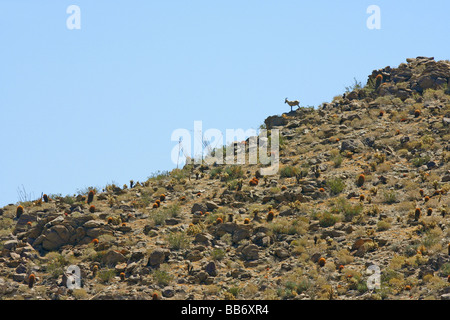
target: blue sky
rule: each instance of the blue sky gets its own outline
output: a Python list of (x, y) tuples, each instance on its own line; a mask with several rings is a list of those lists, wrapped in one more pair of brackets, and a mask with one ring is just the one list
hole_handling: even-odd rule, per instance
[[(236, 0), (220, 1), (160, 1), (8, 0), (1, 0), (0, 8), (0, 206), (19, 201), (17, 188), (22, 187), (36, 199), (43, 193), (71, 194), (89, 186), (103, 187), (112, 182), (122, 185), (131, 179), (143, 181), (156, 170), (171, 170), (176, 166), (171, 160), (171, 152), (177, 143), (171, 141), (171, 133), (178, 128), (192, 129), (196, 120), (203, 121), (203, 129), (216, 128), (224, 132), (228, 128), (257, 129), (267, 116), (290, 111), (283, 98), (299, 99), (302, 106), (316, 106), (343, 92), (356, 79), (364, 83), (372, 70), (388, 66), (396, 67), (410, 57), (433, 56), (437, 60), (450, 58), (449, 21), (450, 3), (444, 0), (428, 3), (421, 1), (299, 1)], [(381, 8), (381, 30), (371, 30), (366, 27), (367, 7), (374, 4)], [(66, 25), (68, 6), (73, 4), (80, 7), (81, 30), (69, 30)]]

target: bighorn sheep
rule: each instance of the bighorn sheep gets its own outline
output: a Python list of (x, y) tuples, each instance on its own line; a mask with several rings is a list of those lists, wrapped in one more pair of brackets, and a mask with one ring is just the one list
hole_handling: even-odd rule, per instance
[(294, 106), (300, 107), (299, 106), (299, 101), (297, 100), (293, 101), (289, 101), (286, 97), (285, 102), (286, 103), (291, 107), (291, 112), (293, 111), (292, 108)]

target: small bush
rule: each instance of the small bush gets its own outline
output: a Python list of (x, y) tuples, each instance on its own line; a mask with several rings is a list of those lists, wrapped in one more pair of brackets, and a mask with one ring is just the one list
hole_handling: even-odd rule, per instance
[(428, 155), (424, 157), (417, 157), (411, 160), (412, 164), (416, 167), (420, 167), (425, 164), (429, 162), (431, 158)]
[(168, 218), (169, 212), (168, 210), (160, 209), (159, 209), (149, 217), (149, 220), (156, 226), (160, 225), (161, 226), (165, 225), (165, 220)]
[(450, 276), (450, 263), (446, 263), (444, 264), (443, 264), (441, 268), (441, 272), (443, 276)]
[(113, 269), (105, 269), (107, 270), (102, 270), (98, 273), (98, 277), (102, 283), (107, 283), (111, 281), (111, 279), (113, 279), (116, 273), (117, 272)]
[(388, 230), (391, 226), (392, 225), (388, 222), (383, 220), (377, 223), (377, 230), (379, 231), (383, 231)]
[(219, 177), (223, 170), (223, 167), (219, 167), (221, 166), (213, 168), (210, 172), (210, 177), (211, 179), (215, 179), (215, 178)]
[(227, 178), (226, 181), (228, 181), (242, 178), (244, 175), (244, 173), (241, 166), (237, 165), (232, 165), (234, 166), (230, 166), (225, 169), (225, 173), (227, 174)]
[(171, 205), (163, 209), (163, 210), (167, 212), (167, 214), (171, 217), (175, 217), (173, 218), (179, 217), (179, 216), (181, 212), (181, 206), (179, 204), (175, 203)]
[(295, 177), (298, 172), (297, 168), (296, 168), (292, 166), (285, 166), (281, 168), (280, 169), (280, 177), (285, 178)]
[(225, 256), (225, 251), (219, 248), (215, 248), (211, 253), (213, 260), (218, 260), (218, 261), (222, 260)]
[(176, 250), (183, 249), (188, 247), (190, 242), (186, 233), (184, 232), (175, 232), (168, 235), (167, 240), (171, 249)]
[(328, 227), (332, 226), (336, 223), (338, 222), (339, 218), (335, 215), (329, 212), (324, 212), (326, 213), (323, 213), (319, 220), (319, 225), (322, 227)]
[(152, 275), (154, 280), (158, 285), (163, 286), (167, 286), (173, 279), (173, 278), (167, 271), (161, 270), (154, 270), (153, 274)]
[(345, 189), (346, 185), (344, 181), (342, 179), (338, 178), (334, 178), (327, 181), (327, 185), (333, 195), (336, 195), (340, 193)]
[(336, 168), (340, 167), (343, 161), (343, 157), (339, 154), (334, 157), (333, 158), (332, 160), (335, 168)]
[(49, 252), (46, 256), (49, 260), (49, 261), (46, 267), (46, 271), (49, 275), (50, 278), (55, 279), (56, 279), (63, 274), (66, 267), (69, 263), (69, 261), (62, 255), (57, 253), (51, 252)]
[(397, 202), (397, 194), (395, 190), (391, 190), (387, 191), (384, 191), (384, 202), (388, 204), (392, 204)]
[(332, 207), (331, 209), (332, 213), (341, 214), (343, 214), (345, 222), (346, 221), (351, 221), (353, 218), (361, 213), (363, 209), (363, 205), (359, 203), (354, 205), (351, 204), (347, 199), (343, 198), (338, 198), (333, 204), (332, 202)]

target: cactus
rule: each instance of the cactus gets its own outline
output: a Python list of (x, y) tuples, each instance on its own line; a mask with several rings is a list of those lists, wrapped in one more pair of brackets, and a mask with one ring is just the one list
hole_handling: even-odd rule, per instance
[(418, 109), (414, 111), (414, 115), (416, 119), (417, 118), (421, 115), (421, 110)]
[(223, 219), (219, 217), (216, 219), (216, 224), (220, 224), (223, 223)]
[(161, 202), (165, 201), (166, 197), (165, 194), (161, 194), (160, 196), (160, 200)]
[(90, 242), (93, 243), (94, 245), (98, 245), (99, 241), (97, 238), (95, 238)]
[(252, 186), (257, 186), (259, 182), (259, 180), (255, 177), (253, 178), (249, 181), (249, 185)]
[(283, 191), (287, 190), (287, 188), (284, 184), (282, 187), (281, 185), (281, 191)]
[(152, 207), (154, 208), (158, 208), (159, 207), (158, 203), (155, 202)]
[(88, 204), (92, 203), (94, 199), (95, 192), (92, 190), (90, 190), (88, 194), (87, 203)]
[(319, 266), (322, 267), (324, 266), (326, 262), (325, 258), (321, 257), (318, 261)]
[(428, 202), (430, 199), (429, 195), (428, 197), (427, 195), (424, 199), (425, 202)]
[(410, 291), (411, 290), (411, 286), (410, 285), (406, 285), (405, 288), (406, 291)]
[(375, 89), (378, 89), (382, 83), (383, 81), (383, 76), (380, 74), (379, 73), (376, 77), (375, 82), (376, 80), (375, 85)]
[(122, 272), (120, 274), (120, 279), (121, 281), (125, 281), (125, 274), (126, 273)]
[(344, 268), (343, 264), (342, 266), (341, 264), (338, 269), (338, 272), (341, 273)]
[(433, 211), (433, 209), (432, 208), (428, 208), (427, 211), (427, 216), (431, 216)]
[(414, 217), (415, 221), (418, 221), (421, 215), (421, 210), (420, 208), (416, 208), (415, 211)]
[(107, 222), (108, 224), (112, 224), (113, 222), (113, 218), (112, 217), (108, 217)]
[(249, 218), (245, 218), (244, 220), (244, 224), (249, 224), (250, 223), (250, 219)]
[(47, 194), (44, 194), (43, 197), (44, 202), (47, 203), (49, 202), (49, 198)]
[(420, 189), (419, 192), (422, 197), (424, 197), (424, 190), (422, 189)]
[(92, 269), (93, 275), (93, 277), (96, 277), (98, 270), (98, 265), (94, 265)]
[(21, 205), (19, 205), (16, 210), (16, 218), (19, 219), (20, 217), (24, 212), (24, 207)]
[(156, 292), (152, 294), (152, 300), (158, 300), (159, 298), (158, 294)]
[(325, 189), (323, 188), (319, 188), (319, 192), (323, 193), (324, 191), (325, 193)]
[(36, 278), (34, 274), (30, 274), (28, 278), (28, 285), (30, 289), (33, 287), (36, 280)]
[(270, 210), (267, 216), (267, 222), (271, 222), (274, 218), (274, 213), (271, 209), (271, 212)]
[(91, 205), (89, 209), (90, 214), (91, 213), (95, 213), (96, 209), (94, 205)]
[(365, 200), (365, 195), (363, 194), (362, 193), (359, 197), (359, 201), (362, 202)]
[(365, 176), (364, 174), (360, 174), (357, 179), (357, 186), (361, 187), (361, 185), (362, 187), (365, 181)]

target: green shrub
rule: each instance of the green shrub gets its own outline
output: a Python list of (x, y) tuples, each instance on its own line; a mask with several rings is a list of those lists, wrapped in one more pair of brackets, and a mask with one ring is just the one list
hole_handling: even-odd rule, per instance
[(49, 261), (46, 266), (45, 269), (47, 273), (51, 279), (56, 279), (61, 276), (64, 272), (69, 262), (63, 255), (53, 252), (49, 252), (46, 256), (49, 260)]
[(280, 177), (285, 178), (294, 177), (298, 173), (298, 169), (292, 166), (285, 166), (281, 168), (280, 169), (279, 174), (280, 172)]
[(149, 220), (156, 226), (161, 226), (165, 225), (165, 221), (168, 217), (169, 213), (168, 210), (164, 210), (163, 208), (158, 208), (154, 213), (153, 212), (149, 218)]
[(243, 178), (244, 174), (244, 173), (241, 166), (237, 165), (234, 165), (230, 166), (225, 169), (225, 173), (227, 174), (227, 178), (226, 181), (234, 180), (236, 179)]
[(351, 221), (353, 218), (361, 213), (363, 209), (363, 205), (359, 203), (354, 205), (351, 204), (347, 199), (343, 198), (338, 198), (336, 201), (332, 202), (332, 205), (331, 212), (337, 214), (342, 214), (344, 217), (344, 221)]
[(415, 167), (419, 167), (429, 162), (431, 158), (428, 155), (424, 157), (417, 157), (411, 160), (412, 163)]
[(186, 233), (181, 231), (179, 232), (170, 233), (167, 237), (167, 240), (171, 249), (176, 250), (183, 249), (188, 247), (190, 242), (188, 237)]
[(235, 298), (237, 297), (241, 290), (239, 287), (232, 287), (228, 289), (228, 292), (232, 294)]
[(319, 225), (322, 227), (329, 227), (334, 225), (339, 220), (338, 216), (335, 215), (329, 212), (326, 212), (322, 214), (319, 220)]
[(102, 283), (107, 283), (111, 281), (115, 276), (116, 275), (116, 271), (113, 269), (105, 269), (107, 270), (102, 270), (98, 273), (98, 277)]
[(342, 155), (339, 154), (332, 158), (332, 160), (335, 168), (336, 168), (340, 167), (343, 161), (343, 159)]
[(397, 202), (397, 194), (395, 190), (390, 190), (388, 191), (384, 191), (384, 202), (388, 204), (392, 204)]
[(166, 212), (168, 216), (176, 218), (177, 216), (178, 218), (181, 212), (181, 207), (179, 204), (175, 203), (167, 207), (163, 208), (163, 212), (164, 210)]
[(167, 286), (173, 279), (173, 278), (167, 271), (161, 270), (155, 269), (157, 270), (154, 270), (152, 275), (154, 280), (158, 285), (163, 286)]
[(391, 226), (389, 222), (385, 221), (382, 220), (377, 223), (377, 230), (379, 231), (383, 231), (388, 230)]
[(210, 178), (214, 179), (215, 178), (219, 176), (223, 171), (223, 167), (220, 166), (218, 167), (213, 168), (210, 172)]
[(450, 262), (443, 264), (441, 268), (441, 273), (444, 274), (442, 275), (447, 277), (450, 276)]
[(211, 253), (213, 260), (218, 260), (218, 261), (222, 260), (225, 256), (225, 251), (219, 248), (215, 248)]
[(305, 234), (307, 229), (308, 229), (308, 226), (306, 222), (300, 219), (290, 220), (284, 217), (280, 217), (275, 221), (270, 224), (270, 227), (274, 234), (283, 234), (292, 235), (296, 234), (301, 235)]
[(151, 173), (147, 181), (160, 181), (170, 176), (170, 172), (168, 171), (157, 171), (152, 173)]
[(330, 190), (331, 194), (336, 195), (340, 193), (344, 190), (346, 186), (345, 182), (341, 179), (336, 177), (327, 181), (327, 185)]
[(296, 284), (296, 291), (299, 295), (300, 294), (304, 292), (305, 292), (310, 289), (312, 284), (311, 283), (308, 278), (304, 277)]

